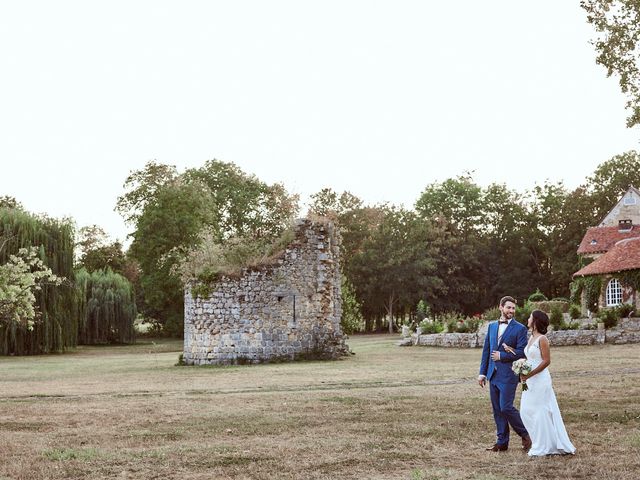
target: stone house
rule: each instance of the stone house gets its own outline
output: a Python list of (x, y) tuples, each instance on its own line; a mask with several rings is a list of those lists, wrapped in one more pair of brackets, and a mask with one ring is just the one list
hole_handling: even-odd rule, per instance
[(306, 359), (334, 359), (350, 354), (340, 324), (342, 310), (340, 256), (340, 235), (333, 223), (323, 219), (303, 219), (297, 221), (293, 240), (278, 257), (263, 265), (244, 269), (238, 275), (221, 277), (204, 296), (192, 295), (193, 286), (185, 288), (185, 311), (183, 359), (186, 364), (235, 364)]
[[(640, 292), (621, 278), (637, 272), (640, 276), (640, 192), (632, 185), (598, 226), (589, 228), (582, 240), (577, 252), (581, 257), (594, 260), (572, 275), (574, 280), (599, 278), (601, 287), (598, 300), (599, 308), (617, 306), (625, 303), (633, 305), (638, 309), (640, 308)], [(588, 309), (586, 290), (582, 290), (582, 310), (585, 315)]]

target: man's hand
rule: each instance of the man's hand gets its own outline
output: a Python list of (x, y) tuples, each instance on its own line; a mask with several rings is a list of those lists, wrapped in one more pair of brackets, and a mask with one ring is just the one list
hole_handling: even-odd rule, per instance
[(486, 377), (483, 375), (479, 375), (478, 378), (478, 382), (480, 386), (484, 388), (484, 387), (486, 383)]
[(500, 361), (501, 359), (500, 354), (501, 353), (497, 351), (493, 351), (491, 354), (491, 359), (492, 357), (493, 361)]

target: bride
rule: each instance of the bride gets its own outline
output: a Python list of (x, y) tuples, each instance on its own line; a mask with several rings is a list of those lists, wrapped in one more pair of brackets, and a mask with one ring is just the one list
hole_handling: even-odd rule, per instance
[[(552, 385), (551, 376), (547, 367), (551, 364), (549, 342), (545, 334), (550, 321), (547, 314), (539, 310), (534, 310), (528, 320), (528, 326), (532, 333), (527, 346), (524, 351), (528, 360), (532, 367), (532, 371), (527, 375), (521, 375), (521, 380), (526, 382), (528, 389), (522, 392), (520, 413), (523, 422), (532, 440), (532, 445), (529, 451), (529, 456), (539, 456), (557, 454), (575, 454), (575, 448), (570, 441), (563, 422)], [(505, 345), (505, 350), (512, 351), (513, 349)]]

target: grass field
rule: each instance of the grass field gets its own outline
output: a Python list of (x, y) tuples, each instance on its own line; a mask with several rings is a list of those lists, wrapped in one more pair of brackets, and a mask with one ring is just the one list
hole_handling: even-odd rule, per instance
[(488, 394), (475, 383), (480, 351), (395, 346), (396, 336), (355, 336), (348, 341), (355, 355), (341, 361), (228, 367), (175, 367), (182, 342), (162, 340), (125, 347), (84, 347), (66, 355), (0, 358), (0, 479), (210, 479), (214, 478), (259, 479), (466, 479), (489, 480), (551, 478), (627, 480), (640, 478), (640, 345), (555, 348), (552, 353), (554, 385), (570, 437), (578, 449), (576, 456), (529, 459), (519, 448), (518, 440), (506, 454), (483, 451), (494, 442), (494, 427)]

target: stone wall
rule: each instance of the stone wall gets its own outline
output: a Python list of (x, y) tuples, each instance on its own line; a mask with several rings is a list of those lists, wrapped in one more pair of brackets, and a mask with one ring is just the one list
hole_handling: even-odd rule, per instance
[[(640, 318), (621, 319), (619, 323), (615, 328), (606, 330), (603, 328), (593, 329), (552, 331), (547, 334), (551, 346), (582, 345), (589, 345), (609, 343), (617, 344), (640, 343)], [(478, 333), (448, 333), (421, 335), (413, 334), (409, 337), (403, 338), (398, 344), (402, 346), (418, 345), (423, 346), (433, 346), (453, 348), (483, 348), (486, 332), (486, 326)]]
[(340, 237), (333, 224), (326, 221), (297, 220), (294, 239), (282, 255), (270, 264), (253, 269), (245, 269), (238, 278), (223, 277), (211, 289), (211, 293), (205, 298), (192, 296), (190, 287), (185, 290), (185, 327), (183, 359), (186, 364), (233, 364), (305, 359), (334, 359), (349, 353), (340, 325), (341, 309)]

